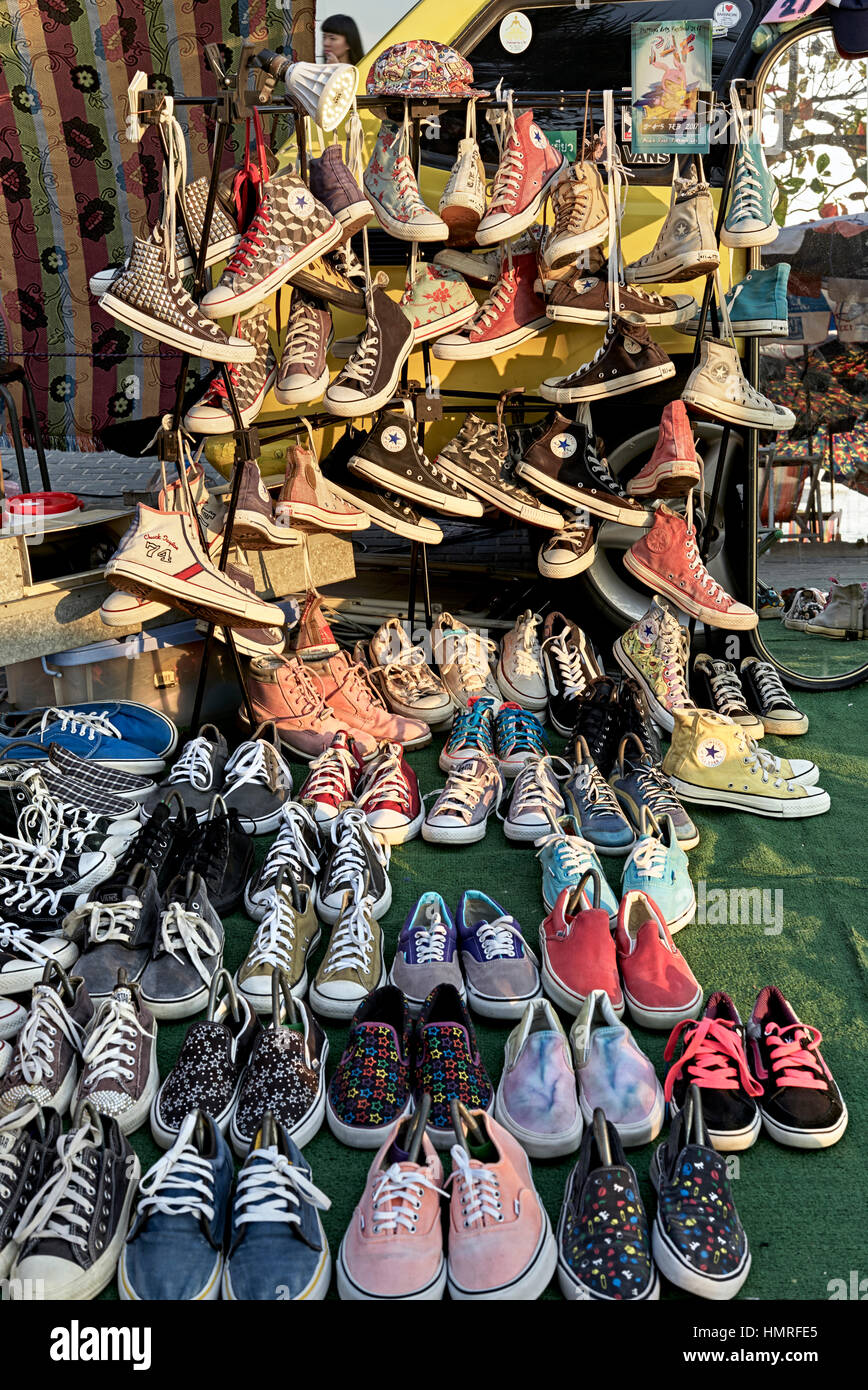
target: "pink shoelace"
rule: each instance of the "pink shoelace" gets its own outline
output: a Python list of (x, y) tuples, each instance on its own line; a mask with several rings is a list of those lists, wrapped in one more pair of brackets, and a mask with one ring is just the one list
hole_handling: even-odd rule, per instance
[(664, 1097), (667, 1102), (671, 1100), (675, 1081), (687, 1070), (690, 1082), (702, 1088), (721, 1090), (737, 1090), (740, 1084), (748, 1095), (756, 1097), (762, 1094), (763, 1088), (750, 1074), (743, 1043), (736, 1026), (727, 1020), (706, 1018), (697, 1023), (686, 1019), (676, 1026), (668, 1041), (664, 1054), (664, 1061), (671, 1061), (680, 1038), (684, 1037), (684, 1052), (667, 1073), (664, 1084)]
[(821, 1061), (817, 1054), (823, 1036), (820, 1030), (809, 1025), (795, 1023), (782, 1028), (775, 1024), (768, 1024), (765, 1034), (771, 1060), (771, 1067), (778, 1085), (808, 1089), (827, 1090), (828, 1081)]

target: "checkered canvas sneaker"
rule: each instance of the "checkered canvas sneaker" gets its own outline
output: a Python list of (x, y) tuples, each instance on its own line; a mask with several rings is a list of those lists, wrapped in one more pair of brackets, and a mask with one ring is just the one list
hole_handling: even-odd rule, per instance
[[(243, 426), (247, 427), (256, 419), (275, 380), (277, 372), (276, 357), (269, 339), (270, 305), (265, 304), (237, 319), (234, 328), (235, 334), (256, 346), (256, 359), (249, 364), (229, 365), (229, 371)], [(212, 435), (230, 433), (235, 429), (225, 384), (221, 374), (212, 381), (200, 401), (194, 404), (184, 417), (184, 427), (193, 432)]]
[(256, 345), (241, 338), (230, 336), (201, 313), (182, 283), (178, 272), (169, 265), (165, 250), (162, 229), (155, 227), (149, 240), (136, 239), (127, 268), (117, 276), (101, 301), (101, 308), (117, 320), (168, 346), (214, 361), (249, 363), (256, 359)]
[(210, 318), (220, 318), (252, 308), (316, 258), (336, 245), (342, 235), (341, 224), (313, 196), (303, 181), (292, 173), (275, 178), (267, 185), (256, 214), (216, 286), (202, 298), (202, 312)]

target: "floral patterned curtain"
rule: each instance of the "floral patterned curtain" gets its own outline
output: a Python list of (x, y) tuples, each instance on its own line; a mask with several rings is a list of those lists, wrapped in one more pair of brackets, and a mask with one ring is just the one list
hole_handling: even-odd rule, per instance
[[(33, 382), (44, 439), (48, 447), (88, 451), (103, 447), (102, 433), (113, 424), (151, 418), (172, 405), (180, 355), (114, 323), (89, 295), (88, 276), (123, 256), (135, 234), (146, 232), (158, 215), (161, 153), (156, 133), (150, 130), (139, 148), (124, 137), (124, 100), (129, 79), (139, 69), (172, 94), (211, 94), (216, 88), (203, 56), (206, 43), (224, 43), (227, 62), (242, 37), (267, 26), (271, 47), (287, 50), (291, 21), (287, 0), (33, 0), (0, 0), (0, 214), (0, 354), (24, 365)], [(212, 122), (201, 107), (176, 112), (188, 135), (191, 180), (207, 172)], [(236, 127), (225, 163), (237, 161), (244, 131)]]

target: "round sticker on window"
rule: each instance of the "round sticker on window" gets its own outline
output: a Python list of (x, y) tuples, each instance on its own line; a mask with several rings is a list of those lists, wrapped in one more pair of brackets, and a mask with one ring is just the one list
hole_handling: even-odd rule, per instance
[(570, 457), (576, 452), (577, 446), (577, 442), (573, 435), (566, 433), (559, 433), (554, 436), (550, 442), (550, 449), (553, 454), (559, 457), (566, 458)]
[(401, 451), (405, 447), (407, 440), (407, 436), (403, 429), (397, 426), (392, 426), (384, 430), (381, 436), (381, 442), (384, 448), (389, 452), (396, 453)]
[(737, 4), (731, 3), (727, 0), (722, 0), (724, 2), (717, 4), (713, 12), (713, 24), (725, 30), (733, 28), (741, 21), (741, 12)]
[(714, 768), (718, 766), (724, 761), (726, 754), (725, 745), (719, 740), (709, 737), (701, 742), (697, 751), (697, 759), (705, 768)]
[(532, 36), (532, 25), (527, 15), (517, 10), (506, 15), (500, 24), (499, 35), (501, 43), (505, 50), (513, 55), (523, 52), (529, 46)]

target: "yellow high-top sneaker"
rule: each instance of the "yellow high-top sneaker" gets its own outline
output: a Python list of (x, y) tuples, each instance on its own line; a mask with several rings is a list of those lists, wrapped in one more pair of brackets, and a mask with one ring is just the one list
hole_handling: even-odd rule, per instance
[(829, 794), (820, 788), (796, 779), (794, 766), (785, 760), (778, 760), (758, 748), (734, 721), (707, 710), (675, 710), (672, 741), (663, 763), (664, 772), (670, 777), (677, 795), (684, 801), (743, 811), (774, 818), (801, 818), (824, 813), (830, 806)]

